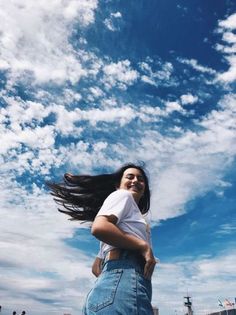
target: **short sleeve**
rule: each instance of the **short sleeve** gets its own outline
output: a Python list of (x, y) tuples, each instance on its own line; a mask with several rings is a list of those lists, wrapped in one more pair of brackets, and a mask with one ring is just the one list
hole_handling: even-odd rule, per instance
[(112, 193), (107, 197), (97, 215), (97, 216), (106, 215), (115, 215), (118, 219), (117, 223), (127, 215), (129, 211), (132, 204), (132, 195), (128, 191), (121, 189), (118, 190)]
[(146, 223), (146, 227), (147, 237), (148, 241), (152, 248), (151, 228), (151, 214), (149, 210), (147, 213), (143, 214), (143, 217)]

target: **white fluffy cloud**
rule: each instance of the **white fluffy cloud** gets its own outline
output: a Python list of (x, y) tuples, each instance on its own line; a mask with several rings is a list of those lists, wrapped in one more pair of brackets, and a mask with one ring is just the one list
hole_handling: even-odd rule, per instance
[[(92, 277), (90, 269), (90, 264), (91, 258), (85, 256), (80, 250), (71, 248), (65, 244), (64, 239), (72, 237), (76, 228), (78, 227), (78, 223), (68, 222), (65, 217), (57, 212), (56, 207), (48, 193), (39, 190), (35, 184), (32, 186), (32, 192), (27, 192), (22, 186), (15, 184), (8, 177), (9, 181), (0, 180), (1, 211), (2, 219), (0, 224), (1, 236), (0, 246), (1, 252), (0, 266), (1, 282), (1, 286), (5, 288), (1, 293), (3, 308), (8, 307), (9, 311), (14, 307), (20, 310), (27, 308), (32, 309), (33, 313), (39, 315), (45, 312), (45, 305), (41, 302), (45, 300), (51, 301), (50, 306), (48, 303), (48, 313), (57, 313), (65, 307), (70, 307), (76, 309), (81, 308), (83, 302), (84, 294), (81, 288), (84, 287), (89, 288)], [(10, 193), (14, 190), (14, 194)]]
[(229, 69), (226, 71), (219, 74), (218, 77), (219, 80), (228, 83), (230, 83), (236, 80), (236, 59), (235, 55), (236, 51), (236, 36), (234, 33), (236, 29), (236, 14), (232, 14), (224, 20), (219, 21), (219, 27), (218, 31), (222, 34), (222, 38), (223, 44), (217, 44), (216, 49), (224, 53), (224, 57), (227, 62), (229, 65)]
[(181, 95), (181, 97), (180, 97), (182, 105), (193, 104), (197, 102), (198, 101), (198, 97), (193, 95), (189, 93), (187, 94)]
[(97, 0), (82, 1), (78, 2), (71, 0), (66, 2), (62, 1), (52, 1), (49, 3), (45, 1), (36, 2), (31, 0), (24, 1), (23, 5), (12, 0), (7, 2), (2, 1), (0, 12), (1, 21), (0, 30), (0, 55), (1, 53), (0, 65), (1, 69), (10, 71), (9, 76), (14, 77), (18, 77), (24, 73), (28, 74), (33, 76), (37, 83), (52, 81), (56, 83), (62, 83), (67, 80), (73, 83), (77, 82), (86, 72), (81, 65), (81, 62), (69, 41), (71, 33), (71, 25), (76, 22), (85, 27), (94, 21), (94, 12), (97, 6)]
[(221, 183), (221, 179), (224, 174), (224, 170), (227, 169), (232, 162), (236, 153), (236, 136), (235, 128), (236, 124), (235, 115), (235, 95), (229, 95), (221, 100), (218, 111), (214, 110), (206, 117), (195, 124), (204, 128), (202, 131), (196, 132), (191, 131), (181, 132), (178, 137), (170, 137), (164, 136), (156, 132), (147, 131), (141, 142), (141, 147), (137, 158), (145, 157), (146, 161), (149, 161), (149, 166), (152, 171), (152, 205), (158, 205), (158, 207), (153, 206), (152, 212), (154, 220), (175, 217), (185, 212), (185, 207), (186, 203), (197, 196), (204, 194), (208, 191), (217, 187)]
[(236, 28), (236, 13), (234, 14), (233, 14), (226, 18), (228, 19), (224, 20), (223, 20), (219, 22), (219, 27), (220, 27), (232, 30)]
[[(143, 106), (137, 111), (131, 104), (120, 107), (112, 107), (105, 109), (93, 108), (86, 110), (79, 109), (69, 110), (63, 106), (54, 104), (45, 106), (40, 103), (23, 101), (16, 98), (4, 98), (10, 104), (6, 107), (1, 109), (0, 114), (2, 123), (0, 131), (2, 137), (1, 152), (4, 156), (10, 157), (9, 161), (4, 165), (4, 169), (16, 169), (21, 175), (26, 170), (40, 172), (44, 174), (48, 173), (52, 165), (59, 167), (63, 162), (68, 161), (67, 149), (62, 147), (54, 149), (55, 137), (59, 134), (64, 136), (71, 135), (78, 138), (83, 133), (84, 127), (80, 127), (77, 123), (88, 122), (95, 128), (99, 122), (113, 123), (123, 126), (138, 118), (144, 123), (155, 122), (162, 119), (167, 119), (174, 111), (185, 115), (185, 111), (178, 101), (172, 102), (166, 102), (166, 107), (162, 108), (158, 107)], [(160, 218), (172, 217), (184, 211), (185, 202), (193, 197), (193, 191), (202, 194), (208, 189), (208, 181), (217, 183), (221, 174), (218, 170), (220, 163), (227, 165), (235, 153), (234, 138), (235, 111), (234, 106), (235, 99), (233, 95), (229, 95), (222, 100), (218, 111), (214, 110), (206, 117), (195, 124), (204, 128), (201, 132), (196, 133), (179, 129), (179, 134), (174, 137), (162, 136), (156, 132), (146, 131), (145, 137), (141, 137), (142, 145), (140, 157), (134, 157), (130, 156), (130, 160), (135, 159), (141, 159), (144, 155), (147, 161), (152, 161), (152, 157), (158, 156), (157, 164), (154, 169), (162, 170), (158, 177), (158, 184), (154, 189), (159, 192), (158, 203), (160, 208), (158, 212)], [(90, 156), (89, 149), (87, 145), (77, 152), (85, 156), (79, 160), (93, 162)], [(55, 114), (55, 122), (50, 125), (40, 125), (49, 114)], [(181, 97), (182, 102), (192, 102), (196, 99), (191, 95), (187, 94)], [(106, 149), (102, 154), (102, 161), (106, 160)], [(170, 187), (172, 191), (172, 199), (168, 198)], [(67, 147), (73, 151), (72, 144)], [(206, 185), (201, 184), (206, 180)], [(166, 210), (172, 208), (171, 212)], [(206, 177), (202, 175), (203, 171)], [(211, 165), (210, 169), (207, 164)]]
[(123, 61), (119, 61), (116, 63), (112, 63), (108, 64), (103, 67), (104, 77), (103, 82), (104, 82), (107, 89), (109, 89), (115, 86), (116, 86), (121, 89), (124, 90), (128, 87), (127, 86), (131, 85), (136, 81), (139, 76), (138, 72), (137, 71), (132, 69), (131, 64), (129, 60), (121, 60)]
[(167, 113), (171, 113), (175, 111), (182, 112), (184, 111), (181, 105), (177, 102), (168, 102), (170, 101), (166, 102), (166, 111)]
[(111, 12), (110, 17), (105, 19), (104, 22), (104, 23), (107, 28), (108, 29), (113, 32), (118, 31), (119, 31), (119, 26), (121, 21), (122, 15), (119, 11), (118, 12), (112, 13)]
[[(4, 168), (9, 167), (16, 169), (21, 175), (26, 170), (31, 172), (40, 170), (44, 174), (48, 173), (52, 165), (59, 166), (66, 157), (66, 152), (63, 151), (63, 147), (55, 149), (56, 135), (69, 136), (77, 138), (83, 134), (84, 128), (82, 123), (87, 122), (94, 128), (101, 122), (109, 124), (113, 123), (122, 127), (128, 124), (138, 118), (144, 123), (153, 122), (166, 118), (176, 111), (180, 113), (185, 114), (184, 110), (178, 102), (167, 102), (164, 108), (148, 106), (142, 106), (138, 111), (133, 104), (128, 104), (119, 106), (114, 100), (108, 98), (109, 104), (104, 109), (98, 108), (92, 108), (84, 110), (78, 108), (70, 109), (64, 106), (53, 103), (47, 106), (40, 102), (24, 101), (17, 97), (2, 96), (7, 106), (0, 109), (0, 118), (1, 122), (0, 133), (2, 139), (0, 151), (3, 157), (10, 157), (9, 161), (5, 164)], [(65, 98), (62, 102), (72, 101), (76, 98), (80, 99), (80, 95), (74, 94), (67, 90), (64, 92)], [(44, 120), (48, 118), (51, 114), (55, 116), (55, 121), (49, 125), (45, 125)], [(94, 89), (94, 94), (99, 93), (100, 89)]]
[(160, 83), (168, 85), (169, 84), (174, 84), (174, 81), (170, 80), (174, 69), (172, 64), (169, 62), (159, 63), (157, 68), (161, 68), (156, 71), (153, 71), (152, 67), (153, 61), (154, 60), (148, 60), (139, 64), (140, 68), (143, 73), (141, 76), (141, 80), (146, 83), (152, 85), (156, 86), (160, 85)]

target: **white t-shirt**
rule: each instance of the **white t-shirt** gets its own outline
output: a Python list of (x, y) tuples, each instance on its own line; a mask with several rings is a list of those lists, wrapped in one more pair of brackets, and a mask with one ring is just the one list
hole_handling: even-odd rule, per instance
[[(131, 234), (139, 238), (144, 240), (150, 244), (150, 230), (149, 225), (147, 222), (147, 215), (142, 215), (132, 195), (129, 191), (122, 189), (118, 189), (109, 195), (105, 200), (102, 206), (97, 215), (97, 216), (106, 215), (114, 215), (118, 218), (116, 225), (123, 231), (129, 234)], [(112, 249), (116, 248), (103, 242), (100, 242), (100, 250), (97, 256), (104, 259), (105, 254)]]

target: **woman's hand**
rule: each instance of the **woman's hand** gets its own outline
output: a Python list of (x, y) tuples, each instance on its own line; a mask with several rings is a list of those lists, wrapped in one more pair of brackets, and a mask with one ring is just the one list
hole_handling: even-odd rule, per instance
[(102, 268), (101, 269), (102, 259), (98, 257), (96, 257), (92, 266), (92, 273), (97, 277), (101, 274)]
[(112, 215), (108, 216), (100, 216), (96, 217), (93, 223), (91, 232), (97, 239), (115, 247), (125, 249), (137, 251), (143, 256), (146, 262), (144, 269), (144, 274), (145, 278), (151, 279), (152, 274), (154, 270), (156, 264), (156, 260), (154, 256), (151, 248), (147, 242), (133, 235), (126, 233), (121, 230), (115, 225), (117, 221), (116, 217)]
[(147, 244), (146, 245), (141, 251), (141, 255), (144, 257), (146, 264), (145, 262), (144, 271), (144, 277), (148, 279), (151, 279), (156, 263), (157, 262), (153, 254), (151, 247)]

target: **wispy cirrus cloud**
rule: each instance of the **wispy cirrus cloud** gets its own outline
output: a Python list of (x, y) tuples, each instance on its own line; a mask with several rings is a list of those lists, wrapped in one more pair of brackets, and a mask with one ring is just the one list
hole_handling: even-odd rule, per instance
[(201, 73), (205, 73), (211, 75), (215, 75), (216, 73), (216, 71), (210, 67), (199, 64), (199, 63), (196, 59), (192, 59), (180, 58), (180, 57), (176, 59), (181, 63), (185, 64), (191, 67), (195, 70)]

